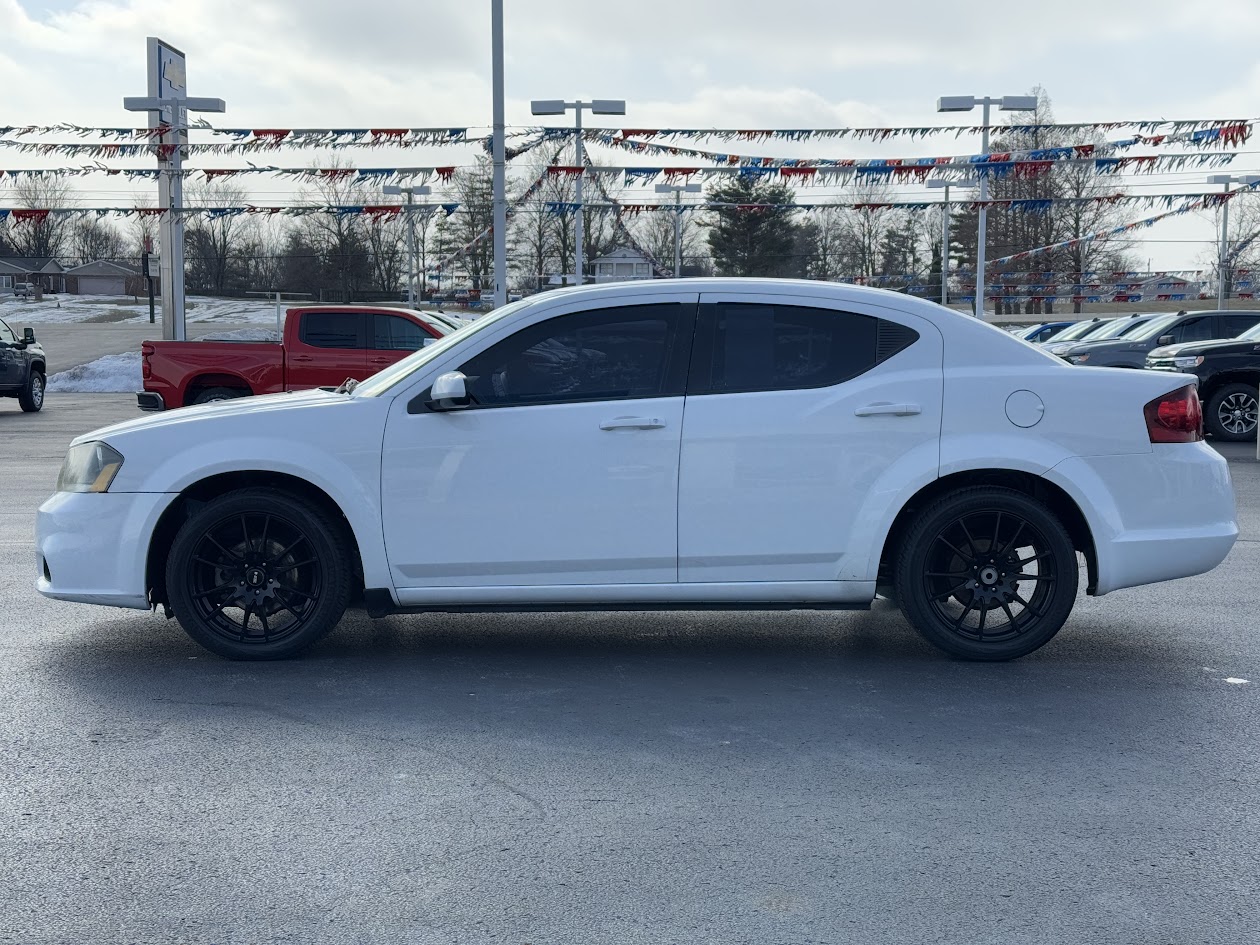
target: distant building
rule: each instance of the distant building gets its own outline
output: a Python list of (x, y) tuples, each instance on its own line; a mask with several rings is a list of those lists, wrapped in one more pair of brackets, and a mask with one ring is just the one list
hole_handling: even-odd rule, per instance
[(11, 291), (16, 283), (28, 283), (39, 286), (47, 293), (59, 293), (65, 291), (64, 269), (56, 259), (49, 257), (0, 257), (0, 291)]
[(95, 261), (66, 270), (65, 274), (67, 290), (70, 294), (89, 295), (108, 295), (117, 296), (143, 293), (142, 289), (137, 288), (138, 283), (144, 282), (139, 268), (108, 261)]
[(625, 281), (648, 280), (654, 278), (652, 263), (647, 257), (628, 247), (619, 247), (605, 256), (598, 258), (594, 261), (594, 274), (596, 283), (603, 283)]

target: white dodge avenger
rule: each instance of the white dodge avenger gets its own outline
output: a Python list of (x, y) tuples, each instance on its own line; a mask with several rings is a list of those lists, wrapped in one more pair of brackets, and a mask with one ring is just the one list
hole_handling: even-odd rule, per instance
[(164, 607), (201, 645), (230, 658), (271, 659), (294, 655), (331, 629), (354, 602), (371, 613), (594, 609), (865, 609), (879, 590), (896, 600), (910, 623), (937, 647), (964, 658), (1005, 661), (1048, 642), (1067, 620), (1082, 580), (1091, 594), (1202, 573), (1221, 563), (1238, 535), (1227, 463), (1203, 442), (1200, 403), (1190, 378), (1161, 373), (1073, 367), (994, 327), (928, 302), (884, 291), (813, 282), (715, 279), (624, 283), (553, 292), (503, 307), (360, 384), (182, 409), (101, 429), (73, 441), (54, 494), (38, 511), (37, 587), (54, 599), (142, 609)]

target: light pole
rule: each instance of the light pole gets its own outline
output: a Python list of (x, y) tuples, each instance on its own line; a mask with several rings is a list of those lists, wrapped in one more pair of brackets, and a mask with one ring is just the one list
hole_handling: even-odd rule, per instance
[[(987, 158), (989, 151), (990, 109), (992, 105), (998, 105), (1002, 111), (1035, 111), (1038, 105), (1037, 96), (976, 97), (972, 96), (946, 96), (938, 99), (937, 112), (958, 112), (971, 111), (978, 103), (983, 109), (982, 132), (982, 154)], [(987, 171), (979, 175), (979, 195), (977, 265), (977, 289), (975, 301), (975, 316), (983, 320), (984, 315), (987, 221), (988, 177)]]
[(538, 116), (563, 115), (569, 108), (575, 112), (575, 162), (579, 170), (576, 183), (576, 203), (575, 266), (578, 285), (584, 284), (584, 238), (583, 183), (585, 167), (582, 131), (582, 109), (589, 109), (594, 115), (625, 115), (625, 100), (595, 100), (587, 102), (579, 100), (570, 102), (562, 100), (533, 100), (531, 104), (531, 114)]
[(405, 187), (396, 185), (385, 185), (382, 192), (388, 195), (406, 195), (408, 234), (408, 306), (415, 309), (416, 256), (416, 244), (414, 214), (414, 195), (428, 196), (431, 192), (431, 188), (426, 186)]
[(948, 293), (950, 218), (950, 187), (973, 188), (979, 183), (973, 179), (968, 179), (952, 181), (944, 178), (931, 178), (926, 181), (926, 187), (934, 189), (944, 188), (941, 254), (941, 304), (947, 307)]
[[(1228, 227), (1229, 199), (1222, 203), (1222, 220), (1218, 258), (1218, 310), (1225, 310), (1228, 297), (1226, 271), (1228, 260)], [(1208, 184), (1223, 185), (1224, 193), (1229, 194), (1231, 185), (1235, 183), (1251, 186), (1260, 181), (1260, 175), (1210, 175), (1207, 180)]]
[(492, 80), (492, 171), (493, 175), (492, 242), (494, 281), (493, 305), (497, 308), (507, 303), (507, 271), (506, 248), (507, 214), (506, 185), (503, 0), (491, 0)]
[(655, 192), (662, 194), (672, 193), (674, 197), (674, 278), (681, 278), (682, 258), (681, 219), (682, 210), (681, 197), (683, 193), (699, 193), (702, 189), (701, 185), (693, 183), (675, 185), (662, 183), (656, 185)]

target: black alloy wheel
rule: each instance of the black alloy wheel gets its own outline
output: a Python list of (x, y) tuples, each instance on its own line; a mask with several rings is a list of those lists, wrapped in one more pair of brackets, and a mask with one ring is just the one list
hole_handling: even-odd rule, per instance
[(1252, 439), (1256, 436), (1258, 411), (1257, 387), (1243, 383), (1227, 384), (1215, 392), (1209, 400), (1205, 418), (1207, 428), (1215, 438), (1225, 441), (1238, 442)]
[(311, 645), (339, 621), (349, 601), (351, 568), (346, 556), (343, 530), (322, 512), (275, 489), (245, 489), (213, 500), (193, 515), (178, 533), (168, 562), (167, 585), (173, 612), (189, 635), (210, 650), (232, 659), (276, 659), (290, 656)]
[(205, 389), (193, 399), (192, 404), (199, 405), (235, 399), (249, 395), (249, 391), (244, 391), (237, 388), (219, 387)]
[(950, 494), (922, 513), (903, 538), (896, 571), (898, 599), (906, 617), (929, 642), (954, 655), (975, 660), (1006, 660), (1023, 656), (1048, 642), (1062, 628), (1074, 604), (1079, 581), (1078, 562), (1072, 543), (1064, 527), (1044, 506), (1018, 491), (997, 487), (975, 487)]

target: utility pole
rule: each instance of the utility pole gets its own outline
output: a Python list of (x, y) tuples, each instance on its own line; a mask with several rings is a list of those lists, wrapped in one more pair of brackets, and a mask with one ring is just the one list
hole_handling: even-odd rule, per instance
[(950, 235), (950, 187), (967, 188), (975, 188), (979, 183), (973, 179), (967, 179), (955, 181), (942, 178), (933, 178), (926, 181), (926, 186), (933, 189), (942, 188), (944, 192), (941, 252), (941, 305), (948, 306), (949, 253)]
[(682, 254), (681, 221), (683, 209), (681, 199), (682, 193), (699, 193), (702, 189), (699, 184), (690, 183), (682, 185), (657, 184), (655, 189), (657, 193), (672, 193), (674, 197), (674, 265), (673, 272), (674, 278), (681, 278)]
[[(416, 240), (414, 212), (417, 208), (414, 203), (415, 195), (428, 196), (431, 192), (431, 188), (427, 186), (404, 187), (395, 185), (385, 185), (382, 192), (388, 195), (406, 195), (407, 230), (408, 240), (408, 307), (415, 309), (416, 301), (415, 285), (417, 277), (416, 270)], [(430, 211), (426, 205), (423, 210)]]
[(161, 171), (159, 183), (159, 206), (164, 210), (159, 227), (160, 249), (160, 274), (164, 340), (185, 340), (184, 233), (183, 208), (183, 167), (184, 147), (188, 142), (188, 111), (224, 113), (226, 103), (221, 99), (187, 97), (186, 63), (184, 53), (155, 37), (148, 37), (147, 42), (148, 84), (149, 95), (145, 97), (124, 97), (123, 107), (130, 111), (149, 111), (149, 129), (165, 128), (156, 138), (155, 149)]

